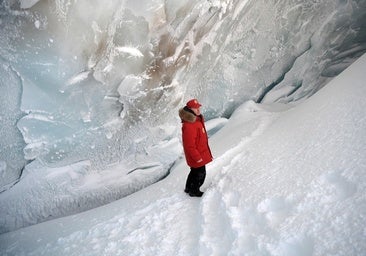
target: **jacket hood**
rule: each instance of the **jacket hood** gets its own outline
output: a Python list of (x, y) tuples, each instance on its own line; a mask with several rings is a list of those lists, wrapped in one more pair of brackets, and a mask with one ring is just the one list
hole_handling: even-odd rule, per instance
[(196, 115), (192, 112), (186, 107), (179, 109), (179, 117), (180, 117), (182, 121), (193, 123), (196, 121)]

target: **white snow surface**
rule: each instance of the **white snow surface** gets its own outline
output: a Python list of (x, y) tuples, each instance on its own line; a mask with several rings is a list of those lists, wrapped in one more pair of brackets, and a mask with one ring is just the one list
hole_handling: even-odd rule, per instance
[(364, 98), (366, 91), (365, 80), (366, 55), (363, 56), (314, 95), (293, 108), (282, 104), (262, 105), (249, 101), (238, 108), (223, 128), (209, 139), (215, 159), (207, 167), (207, 177), (202, 189), (205, 193), (202, 198), (191, 198), (183, 192), (188, 169), (183, 159), (173, 167), (169, 176), (163, 180), (122, 199), (101, 207), (75, 215), (46, 222), (0, 235), (0, 255), (204, 255), (279, 255), (283, 256), (338, 255), (365, 255), (366, 251), (366, 157), (366, 102)]

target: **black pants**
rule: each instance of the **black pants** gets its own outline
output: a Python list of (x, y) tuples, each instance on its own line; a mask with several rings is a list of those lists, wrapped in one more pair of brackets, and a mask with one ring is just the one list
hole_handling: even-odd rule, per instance
[(203, 167), (193, 168), (191, 166), (191, 170), (187, 178), (186, 185), (186, 190), (193, 192), (197, 192), (204, 182), (206, 175), (206, 170), (205, 166), (201, 166)]

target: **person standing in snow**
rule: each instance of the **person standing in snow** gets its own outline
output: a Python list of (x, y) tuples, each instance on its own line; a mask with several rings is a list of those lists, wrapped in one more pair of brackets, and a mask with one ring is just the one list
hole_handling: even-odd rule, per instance
[(204, 182), (206, 175), (206, 164), (212, 161), (213, 158), (208, 143), (208, 139), (203, 116), (200, 112), (200, 107), (202, 106), (195, 98), (187, 102), (185, 107), (179, 110), (179, 116), (182, 122), (182, 139), (185, 157), (188, 165), (191, 169), (186, 181), (185, 192), (191, 196), (200, 197), (204, 194), (199, 189)]

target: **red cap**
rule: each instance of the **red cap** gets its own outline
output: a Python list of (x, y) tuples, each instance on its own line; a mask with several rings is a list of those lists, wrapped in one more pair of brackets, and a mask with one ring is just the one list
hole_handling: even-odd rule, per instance
[(192, 99), (188, 101), (186, 105), (188, 108), (198, 108), (202, 106), (197, 100), (198, 99)]

